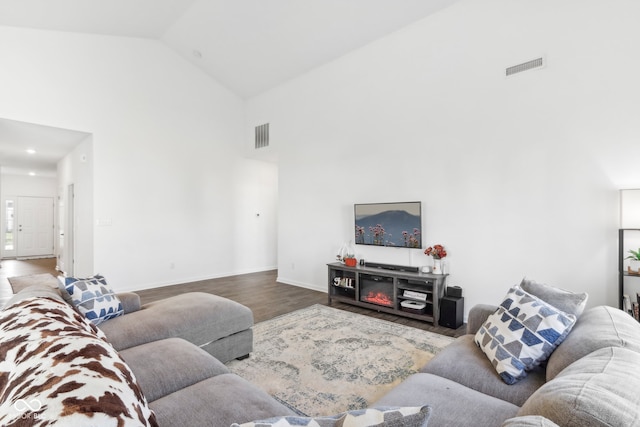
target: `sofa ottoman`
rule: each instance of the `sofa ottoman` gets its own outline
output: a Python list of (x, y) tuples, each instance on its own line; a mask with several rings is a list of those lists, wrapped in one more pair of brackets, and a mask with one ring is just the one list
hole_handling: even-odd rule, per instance
[(118, 294), (125, 308), (125, 315), (108, 320), (98, 325), (117, 351), (147, 343), (173, 337), (182, 338), (202, 348), (223, 363), (234, 359), (248, 356), (253, 348), (253, 315), (250, 308), (231, 300), (204, 292), (190, 292), (140, 306), (138, 297), (136, 305), (136, 294)]

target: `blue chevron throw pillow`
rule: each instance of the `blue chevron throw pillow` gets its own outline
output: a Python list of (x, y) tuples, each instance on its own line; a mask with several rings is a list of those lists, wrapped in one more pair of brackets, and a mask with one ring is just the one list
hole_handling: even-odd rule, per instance
[(108, 285), (105, 278), (99, 274), (92, 277), (86, 278), (65, 277), (62, 279), (64, 288), (70, 296), (72, 304), (89, 320), (96, 325), (97, 325), (107, 320), (125, 314), (120, 300)]
[(533, 295), (522, 290), (519, 286), (512, 287), (496, 312), (489, 316), (487, 320), (475, 335), (475, 341), (489, 359), (504, 382), (508, 384), (513, 384), (526, 375), (526, 371), (530, 370), (547, 359), (553, 351), (567, 336), (576, 321), (576, 317), (572, 314), (568, 314), (552, 306)]

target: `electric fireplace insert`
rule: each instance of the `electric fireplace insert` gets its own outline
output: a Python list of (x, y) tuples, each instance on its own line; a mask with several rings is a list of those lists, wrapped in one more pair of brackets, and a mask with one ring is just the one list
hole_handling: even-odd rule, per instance
[(394, 303), (393, 286), (393, 278), (389, 277), (384, 277), (373, 275), (362, 274), (360, 278), (360, 300), (365, 302), (387, 307), (393, 307)]

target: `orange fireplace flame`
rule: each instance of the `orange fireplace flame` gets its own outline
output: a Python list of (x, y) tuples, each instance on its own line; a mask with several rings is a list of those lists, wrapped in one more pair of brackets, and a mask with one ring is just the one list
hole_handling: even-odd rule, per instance
[(364, 301), (380, 305), (387, 306), (393, 306), (393, 302), (389, 296), (382, 292), (378, 292), (370, 291), (364, 299)]

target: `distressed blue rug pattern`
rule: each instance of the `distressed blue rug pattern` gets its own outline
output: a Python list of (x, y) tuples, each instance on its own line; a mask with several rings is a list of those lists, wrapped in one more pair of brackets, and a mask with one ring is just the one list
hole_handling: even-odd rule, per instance
[(248, 359), (227, 363), (230, 370), (260, 387), (280, 401), (302, 415), (313, 416), (329, 415), (349, 410), (365, 408), (381, 397), (407, 377), (416, 372), (438, 352), (452, 342), (453, 338), (382, 320), (321, 305), (314, 305), (309, 307), (254, 325), (254, 351)]

